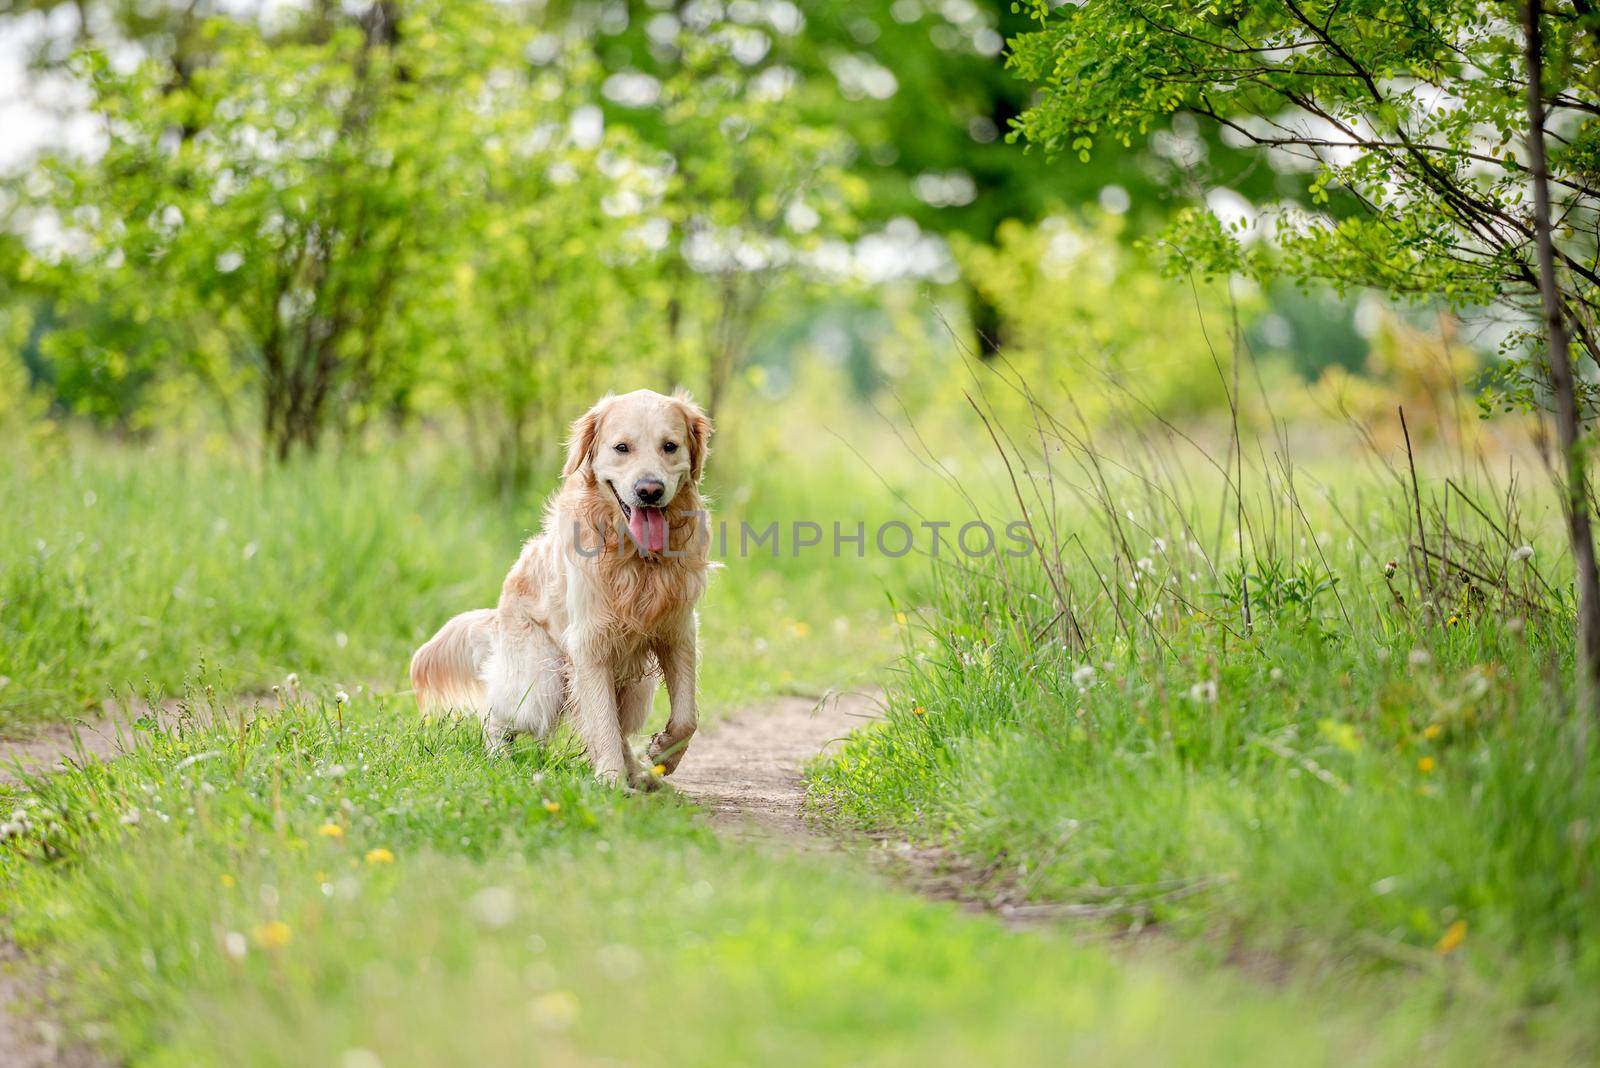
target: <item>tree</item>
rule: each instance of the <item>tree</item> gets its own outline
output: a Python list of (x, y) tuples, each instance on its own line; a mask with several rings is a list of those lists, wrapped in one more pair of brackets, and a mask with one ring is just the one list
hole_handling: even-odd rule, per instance
[[(1195, 6), (1099, 0), (1056, 8), (1040, 0), (1032, 6), (1038, 28), (1013, 40), (1014, 67), (1040, 87), (1041, 97), (1018, 121), (1024, 137), (1052, 151), (1086, 155), (1108, 141), (1126, 144), (1161, 117), (1185, 110), (1210, 120), (1234, 142), (1265, 149), (1276, 166), (1307, 171), (1318, 210), (1266, 208), (1258, 224), (1273, 240), (1256, 242), (1243, 223), (1228, 230), (1208, 211), (1181, 212), (1165, 236), (1182, 257), (1213, 271), (1289, 272), (1302, 279), (1324, 279), (1339, 287), (1375, 286), (1408, 297), (1511, 309), (1526, 358), (1508, 363), (1501, 377), (1501, 395), (1530, 404), (1554, 398), (1568, 477), (1567, 501), (1579, 593), (1581, 690), (1592, 705), (1600, 673), (1600, 591), (1588, 521), (1585, 433), (1594, 416), (1594, 387), (1565, 370), (1567, 328), (1592, 369), (1600, 366), (1600, 266), (1600, 12), (1586, 0), (1534, 13), (1524, 29), (1521, 5), (1498, 0), (1444, 0), (1398, 5), (1382, 0), (1228, 0)], [(1541, 320), (1549, 325), (1548, 347), (1534, 345)]]
[(404, 106), (391, 29), (381, 18), (345, 25), (322, 39), (269, 40), (256, 25), (216, 18), (195, 31), (206, 41), (205, 58), (175, 84), (167, 61), (151, 58), (123, 72), (94, 49), (77, 58), (105, 137), (105, 150), (93, 159), (57, 158), (43, 161), (14, 209), (25, 217), (59, 219), (64, 237), (39, 255), (41, 263), (71, 280), (65, 314), (140, 326), (109, 335), (105, 329), (59, 338), (77, 346), (174, 357), (216, 384), (241, 381), (255, 398), (262, 439), (277, 458), (315, 447), (330, 425), (347, 426), (380, 407), (407, 350), (394, 333), (404, 325), (395, 294), (422, 251), (429, 187), (425, 180), (433, 139)]
[(1569, 539), (1575, 560), (1579, 598), (1579, 663), (1578, 678), (1580, 707), (1600, 708), (1600, 583), (1590, 522), (1590, 490), (1573, 367), (1570, 357), (1566, 315), (1556, 269), (1549, 187), (1549, 167), (1547, 155), (1542, 15), (1540, 0), (1524, 0), (1523, 32), (1527, 72), (1528, 148), (1540, 293), (1548, 343), (1548, 357), (1558, 433), (1565, 468), (1566, 486), (1565, 510), (1569, 526)]

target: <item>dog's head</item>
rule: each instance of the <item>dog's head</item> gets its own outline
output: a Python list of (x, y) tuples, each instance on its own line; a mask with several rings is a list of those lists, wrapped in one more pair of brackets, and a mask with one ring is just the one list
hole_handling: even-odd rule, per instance
[(713, 431), (710, 420), (685, 392), (668, 396), (644, 389), (624, 395), (604, 397), (573, 424), (564, 476), (598, 488), (613, 501), (638, 545), (652, 553), (662, 553), (667, 545), (666, 511), (686, 488), (699, 484)]

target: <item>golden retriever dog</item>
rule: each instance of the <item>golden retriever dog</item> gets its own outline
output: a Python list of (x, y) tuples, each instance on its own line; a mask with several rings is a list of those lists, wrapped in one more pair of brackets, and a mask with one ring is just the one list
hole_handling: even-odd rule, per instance
[[(710, 570), (708, 524), (698, 488), (708, 453), (712, 422), (686, 394), (670, 396), (642, 390), (599, 400), (572, 428), (562, 487), (546, 507), (542, 532), (528, 540), (506, 578), (497, 608), (468, 611), (453, 618), (411, 658), (410, 676), (421, 710), (465, 708), (480, 716), (489, 752), (499, 752), (517, 732), (545, 738), (565, 714), (571, 718), (598, 779), (636, 789), (655, 789), (661, 775), (675, 770), (697, 725), (697, 604)], [(651, 739), (647, 764), (641, 764), (627, 740), (645, 725), (659, 674), (664, 677), (671, 707), (666, 728)]]

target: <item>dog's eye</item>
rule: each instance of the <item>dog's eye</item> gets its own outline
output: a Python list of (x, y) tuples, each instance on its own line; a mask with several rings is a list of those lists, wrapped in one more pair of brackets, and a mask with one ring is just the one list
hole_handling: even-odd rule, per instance
[(625, 454), (630, 451), (629, 445), (626, 443), (617, 443), (614, 447), (616, 452)]
[(663, 446), (663, 451), (668, 454), (675, 453), (678, 448), (678, 443), (671, 441), (666, 441)]

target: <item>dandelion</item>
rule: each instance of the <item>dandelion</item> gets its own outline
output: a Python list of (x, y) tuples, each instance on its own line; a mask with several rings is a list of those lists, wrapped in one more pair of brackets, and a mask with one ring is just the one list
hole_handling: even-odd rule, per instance
[(904, 625), (908, 622), (908, 618), (905, 612), (895, 612), (895, 620), (897, 624)]
[(1423, 732), (1424, 738), (1430, 741), (1437, 740), (1442, 734), (1442, 725), (1435, 723), (1426, 726)]
[(1467, 931), (1467, 923), (1463, 920), (1457, 920), (1449, 925), (1444, 933), (1435, 944), (1435, 952), (1441, 955), (1446, 955), (1454, 951), (1464, 942)]
[(560, 803), (552, 799), (546, 798), (543, 802), (543, 806), (547, 812), (554, 814), (560, 811), (561, 807)]
[(344, 837), (345, 832), (339, 825), (332, 823), (325, 823), (318, 828), (318, 834), (324, 837), (332, 838), (336, 839)]
[(235, 877), (227, 873), (222, 873), (219, 877), (219, 881), (222, 886), (226, 888), (230, 888), (236, 885)]
[(653, 775), (657, 777), (664, 777), (667, 771), (665, 763), (658, 763), (653, 765), (651, 770)]
[(298, 674), (294, 672), (289, 672), (285, 679), (285, 687), (292, 690), (298, 687), (300, 681)]
[(1386, 578), (1393, 578), (1398, 568), (1398, 563), (1394, 560), (1390, 560), (1384, 566), (1383, 570)]
[(337, 704), (344, 705), (348, 703), (350, 699), (348, 694), (345, 690), (340, 690), (335, 693), (334, 697)]
[(396, 857), (388, 848), (378, 847), (368, 851), (365, 855), (365, 862), (371, 865), (386, 864), (392, 864)]
[(926, 716), (926, 709), (922, 706), (918, 705), (912, 709), (912, 714), (919, 718)]
[(288, 945), (292, 940), (292, 931), (288, 924), (280, 920), (275, 920), (256, 926), (252, 931), (252, 938), (262, 948), (273, 949), (281, 948)]
[(1203, 680), (1194, 684), (1189, 691), (1189, 698), (1199, 703), (1214, 703), (1218, 696), (1218, 688), (1215, 680)]
[(1436, 769), (1436, 762), (1432, 756), (1424, 756), (1418, 760), (1417, 765), (1419, 771), (1423, 774), (1430, 774)]
[(1084, 664), (1074, 670), (1071, 677), (1073, 684), (1081, 688), (1091, 685), (1095, 682), (1097, 673), (1096, 668), (1092, 665)]
[(1516, 562), (1525, 562), (1531, 559), (1534, 554), (1534, 548), (1530, 545), (1524, 545), (1515, 549), (1512, 555), (1512, 560)]
[(554, 991), (540, 995), (534, 999), (532, 1010), (535, 1022), (544, 1029), (552, 1031), (564, 1030), (572, 1026), (578, 1016), (579, 1003), (573, 995), (565, 991)]
[(1280, 681), (1283, 676), (1283, 671), (1281, 667), (1274, 666), (1269, 672), (1269, 678), (1273, 681)]

